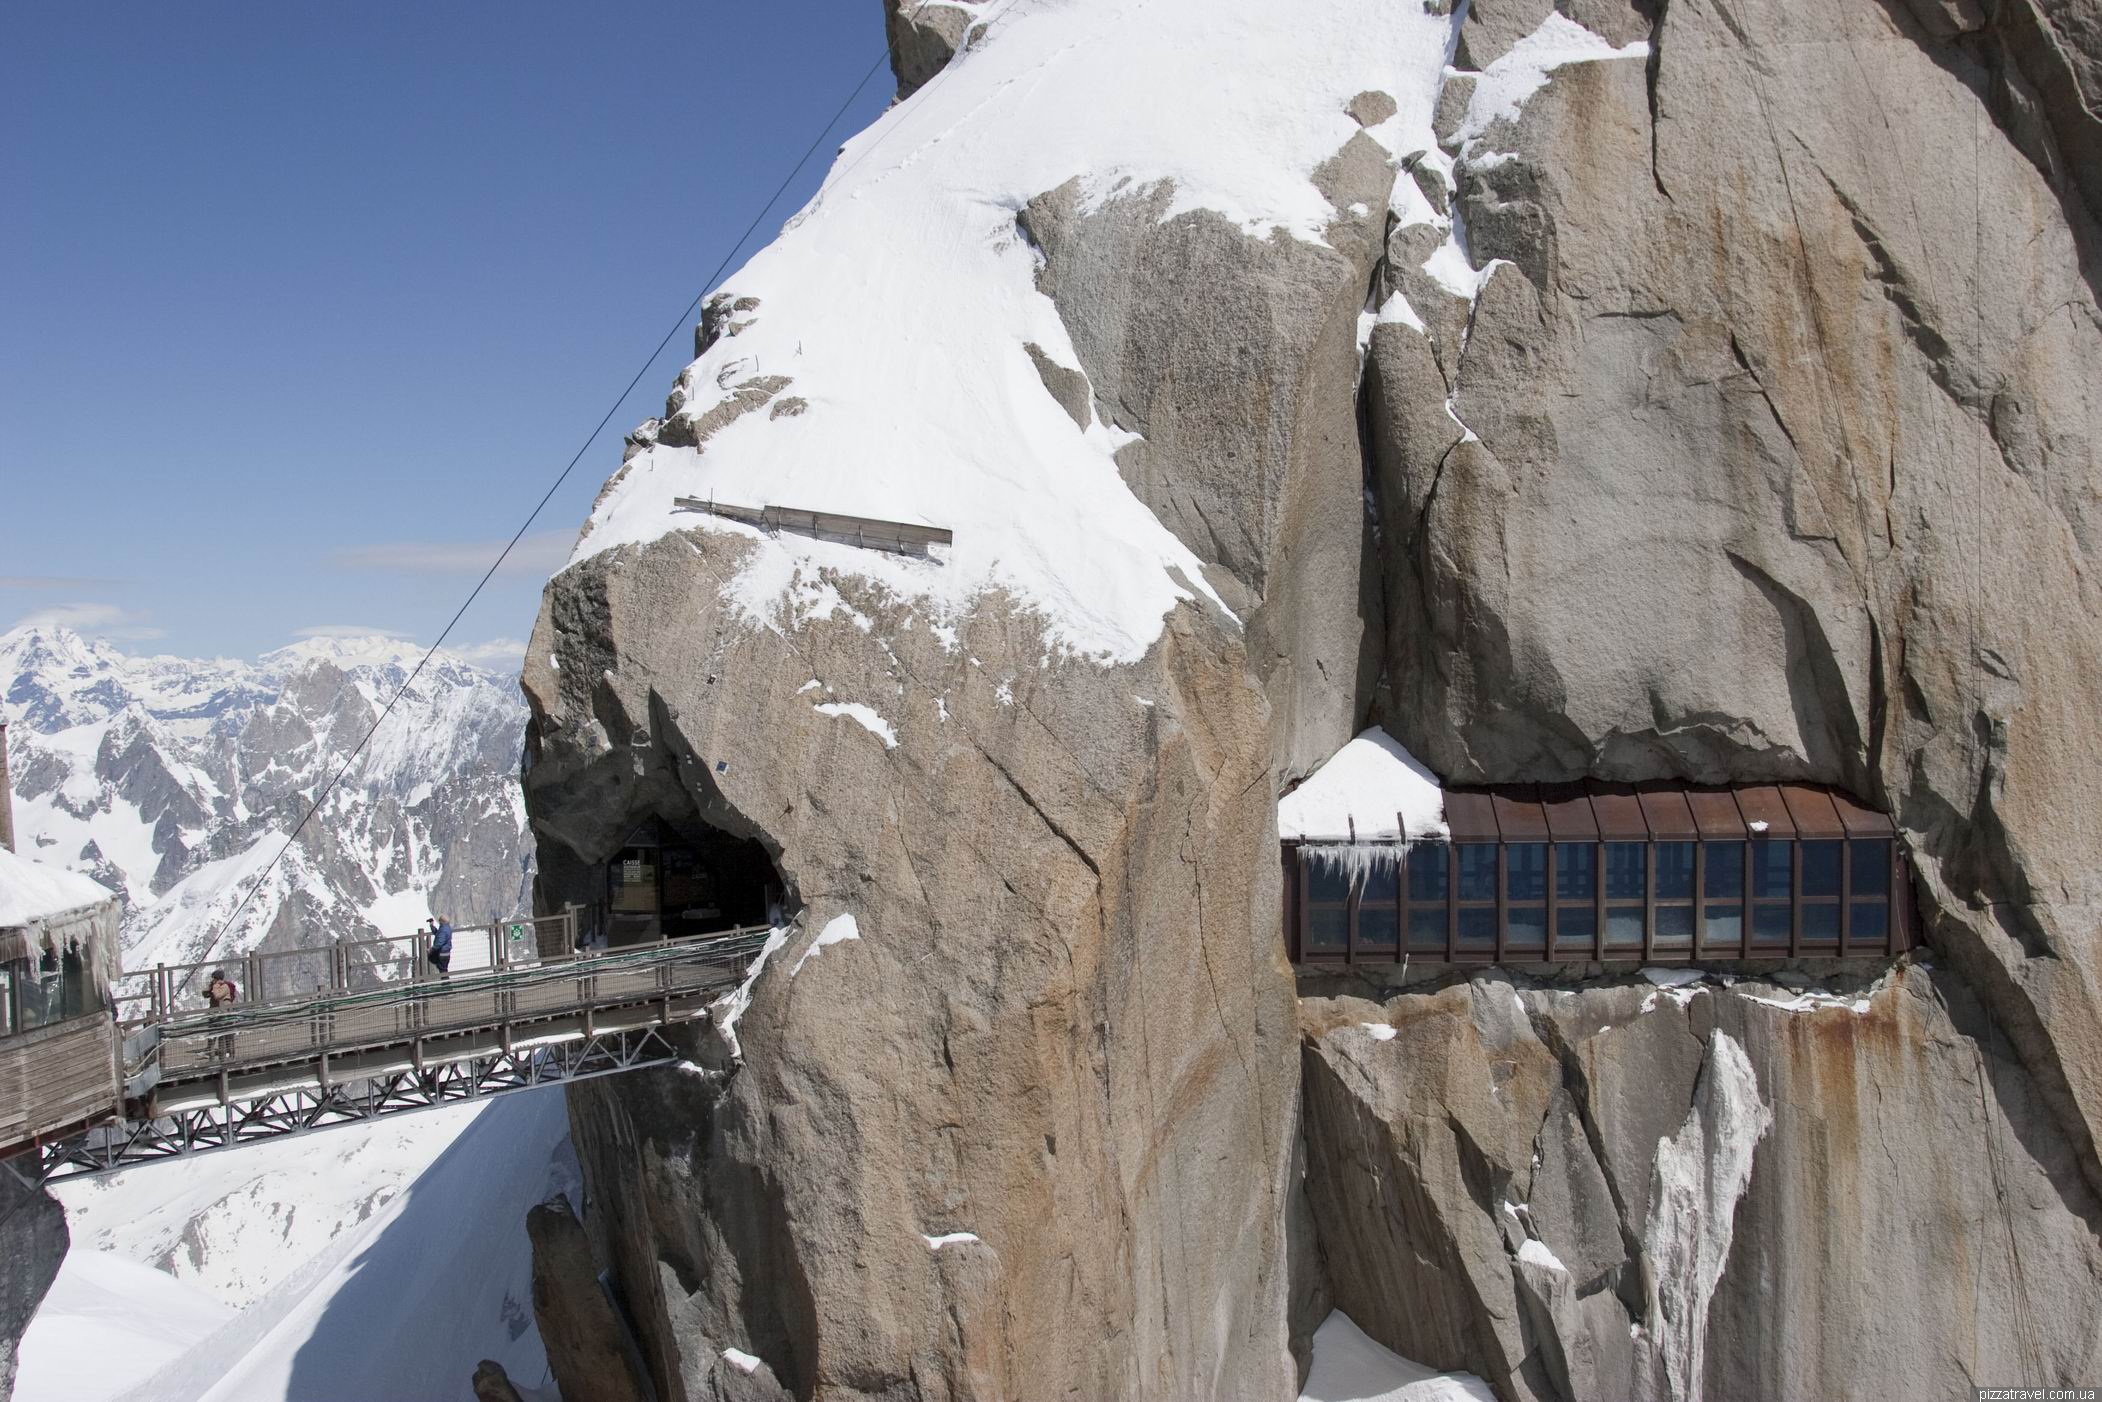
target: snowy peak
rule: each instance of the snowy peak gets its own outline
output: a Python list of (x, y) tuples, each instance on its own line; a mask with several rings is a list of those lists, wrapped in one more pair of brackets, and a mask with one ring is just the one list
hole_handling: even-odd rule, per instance
[(104, 719), (127, 704), (132, 694), (126, 679), (128, 660), (107, 645), (88, 641), (66, 628), (31, 626), (0, 635), (0, 673), (9, 678), (4, 700), (7, 714), (12, 719), (39, 729), (53, 730)]

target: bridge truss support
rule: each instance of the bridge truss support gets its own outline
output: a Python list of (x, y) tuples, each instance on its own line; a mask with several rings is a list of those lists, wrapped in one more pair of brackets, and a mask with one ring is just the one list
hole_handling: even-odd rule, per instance
[(45, 1181), (89, 1175), (507, 1093), (578, 1081), (683, 1060), (659, 1027), (653, 1025), (604, 1032), (507, 1051), (501, 1050), (322, 1088), (312, 1085), (292, 1087), (226, 1103), (194, 1105), (150, 1120), (107, 1124), (40, 1147), (34, 1160), (26, 1155), (8, 1165)]

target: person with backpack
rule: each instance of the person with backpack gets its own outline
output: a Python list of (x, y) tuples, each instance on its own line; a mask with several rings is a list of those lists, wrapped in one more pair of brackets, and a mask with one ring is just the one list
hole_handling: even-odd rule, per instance
[[(239, 1001), (239, 990), (236, 983), (228, 977), (223, 968), (213, 969), (205, 991), (208, 1006), (215, 1014), (230, 1009)], [(230, 1030), (210, 1038), (206, 1052), (210, 1058), (231, 1059), (234, 1047), (234, 1035)], [(223, 1015), (213, 1020), (215, 1027), (226, 1027), (231, 1019)]]
[(453, 944), (453, 929), (448, 920), (442, 917), (433, 917), (429, 942), (429, 960), (442, 977), (448, 977)]

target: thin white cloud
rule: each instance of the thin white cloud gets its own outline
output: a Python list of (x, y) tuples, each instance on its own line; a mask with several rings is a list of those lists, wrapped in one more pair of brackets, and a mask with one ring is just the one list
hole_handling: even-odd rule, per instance
[(114, 642), (145, 641), (165, 636), (165, 630), (150, 624), (147, 616), (112, 604), (92, 602), (74, 602), (53, 605), (31, 611), (17, 620), (16, 627), (47, 626), (63, 627), (90, 636)]
[[(442, 649), (443, 653), (488, 670), (514, 673), (522, 669), (526, 643), (516, 638), (501, 637), (477, 643), (449, 643)], [(297, 638), (354, 642), (373, 640), (404, 645), (418, 651), (424, 646), (409, 635), (385, 628), (356, 625), (318, 625), (294, 630)]]
[(492, 670), (516, 671), (522, 668), (526, 645), (523, 640), (512, 638), (497, 638), (479, 644), (450, 645), (444, 650), (472, 664)]
[(295, 630), (294, 636), (303, 639), (357, 639), (371, 637), (406, 640), (406, 635), (393, 630), (373, 626), (353, 625), (319, 625)]
[(38, 591), (66, 589), (70, 590), (103, 588), (119, 582), (108, 578), (27, 575), (0, 575), (0, 588)]
[[(341, 569), (399, 574), (481, 576), (503, 551), (505, 541), (440, 543), (404, 542), (344, 547), (331, 552), (331, 561)], [(566, 531), (545, 531), (525, 535), (504, 560), (498, 572), (500, 577), (547, 577), (567, 563), (574, 544), (574, 533)]]

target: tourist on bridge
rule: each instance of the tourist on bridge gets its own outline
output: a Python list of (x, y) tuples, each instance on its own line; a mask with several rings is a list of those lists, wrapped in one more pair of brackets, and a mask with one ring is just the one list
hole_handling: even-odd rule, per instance
[(432, 917), (429, 941), (429, 958), (432, 965), (443, 976), (448, 977), (453, 944), (453, 929), (448, 919), (441, 917)]
[[(231, 1009), (238, 1002), (239, 992), (237, 984), (229, 978), (223, 968), (212, 970), (205, 992), (208, 1007), (215, 1012)], [(228, 1031), (213, 1037), (208, 1044), (208, 1056), (230, 1059), (233, 1053), (234, 1035)], [(215, 1026), (224, 1027), (230, 1019), (222, 1017), (213, 1021)]]

